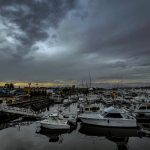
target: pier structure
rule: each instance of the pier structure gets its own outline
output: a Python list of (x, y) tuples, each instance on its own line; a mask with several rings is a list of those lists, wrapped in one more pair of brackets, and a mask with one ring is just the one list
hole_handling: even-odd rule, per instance
[(15, 114), (24, 115), (25, 116), (38, 118), (42, 117), (42, 115), (35, 112), (30, 109), (26, 108), (22, 108), (9, 106), (7, 104), (3, 103), (0, 105), (0, 111), (3, 112)]

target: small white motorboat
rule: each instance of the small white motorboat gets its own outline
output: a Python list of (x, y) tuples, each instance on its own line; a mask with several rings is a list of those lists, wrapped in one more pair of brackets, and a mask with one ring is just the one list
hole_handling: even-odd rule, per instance
[(69, 127), (68, 122), (61, 114), (56, 113), (52, 113), (54, 114), (51, 114), (45, 119), (39, 122), (41, 126), (41, 127), (49, 129), (70, 129), (70, 125)]
[(84, 113), (79, 115), (78, 117), (81, 121), (81, 122), (85, 124), (98, 126), (109, 127), (113, 127), (128, 128), (132, 128), (137, 127), (136, 119), (133, 116), (129, 115), (127, 111), (119, 109), (112, 107), (111, 107), (104, 109), (103, 112), (99, 113), (101, 112), (93, 113)]

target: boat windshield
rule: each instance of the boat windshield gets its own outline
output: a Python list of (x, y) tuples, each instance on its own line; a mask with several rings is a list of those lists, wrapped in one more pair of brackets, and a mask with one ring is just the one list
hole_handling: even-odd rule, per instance
[(59, 118), (56, 116), (52, 116), (52, 118), (51, 116), (52, 120), (57, 120)]
[(106, 118), (123, 118), (121, 114), (119, 113), (109, 113), (104, 116)]
[(141, 110), (146, 109), (146, 106), (142, 106), (138, 109)]

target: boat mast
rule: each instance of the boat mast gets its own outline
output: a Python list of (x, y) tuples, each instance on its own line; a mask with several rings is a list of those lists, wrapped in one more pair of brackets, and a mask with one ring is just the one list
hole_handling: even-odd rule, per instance
[(89, 75), (90, 83), (89, 88), (91, 88), (91, 75), (89, 71)]

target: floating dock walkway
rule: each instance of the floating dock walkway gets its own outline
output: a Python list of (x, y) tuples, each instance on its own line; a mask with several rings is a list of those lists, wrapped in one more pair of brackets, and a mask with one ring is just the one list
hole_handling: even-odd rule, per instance
[(39, 114), (35, 112), (30, 109), (26, 108), (22, 108), (16, 107), (8, 106), (5, 104), (1, 104), (0, 107), (0, 111), (8, 113), (10, 113), (22, 115), (30, 117), (34, 117), (38, 118), (42, 117), (42, 114)]

